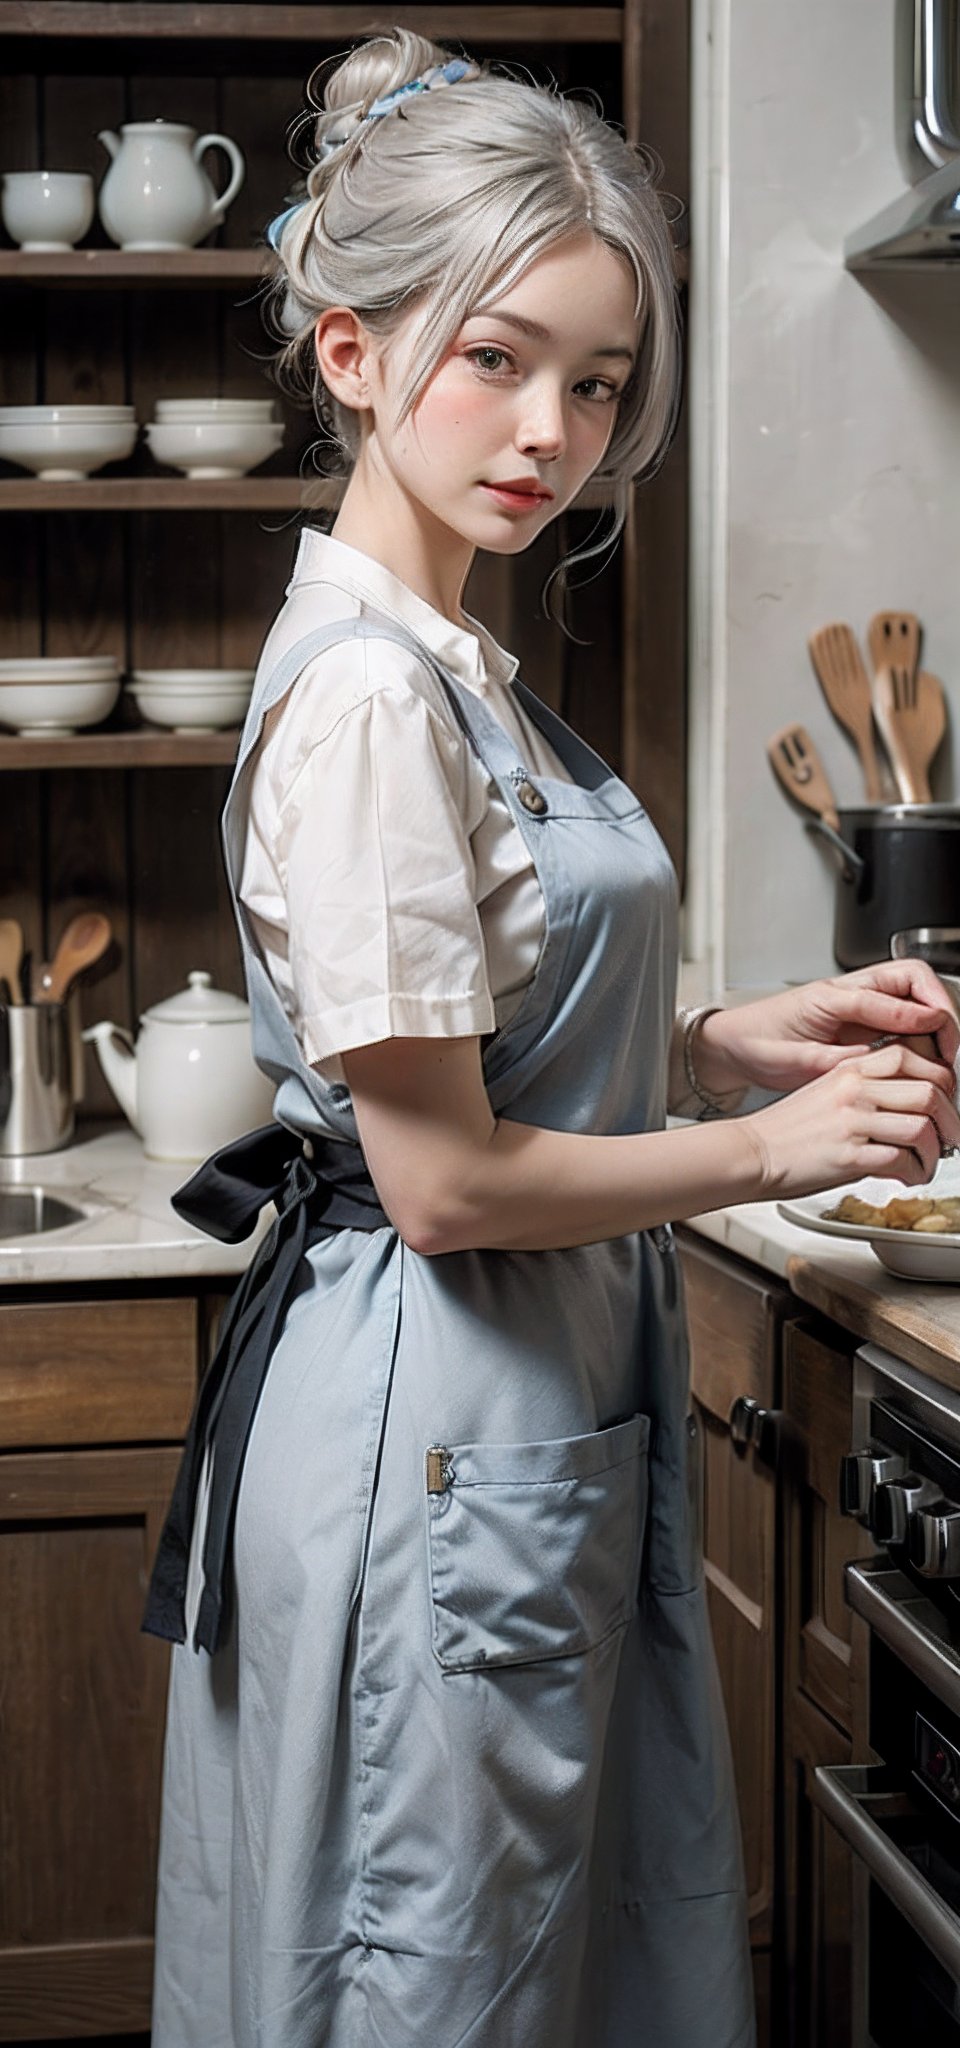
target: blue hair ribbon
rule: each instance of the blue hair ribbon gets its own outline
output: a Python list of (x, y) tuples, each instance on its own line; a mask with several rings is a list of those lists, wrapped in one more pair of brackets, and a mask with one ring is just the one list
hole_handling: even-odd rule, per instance
[[(420, 78), (407, 82), (373, 103), (352, 133), (357, 133), (368, 122), (391, 112), (404, 98), (430, 90), (442, 83), (456, 83), (470, 70), (469, 62), (462, 59), (454, 59)], [(308, 197), (289, 206), (271, 221), (265, 231), (266, 240), (275, 251), (279, 252), (280, 240), (288, 222), (313, 201)]]

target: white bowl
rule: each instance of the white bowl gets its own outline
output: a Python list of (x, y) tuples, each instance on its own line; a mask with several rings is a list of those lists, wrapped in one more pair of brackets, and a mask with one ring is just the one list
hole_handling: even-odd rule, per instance
[(40, 170), (4, 173), (0, 210), (8, 235), (25, 250), (68, 250), (91, 228), (95, 208), (93, 178), (88, 172), (53, 172)]
[(213, 691), (235, 691), (240, 688), (251, 690), (255, 675), (254, 669), (184, 669), (133, 669), (130, 674), (130, 682), (161, 686), (174, 692), (191, 691), (201, 688)]
[(126, 459), (133, 451), (139, 430), (136, 420), (125, 422), (95, 421), (81, 423), (47, 422), (0, 423), (0, 458), (32, 471), (42, 480), (81, 480), (104, 465)]
[(119, 673), (119, 664), (114, 656), (103, 655), (92, 657), (11, 657), (0, 659), (0, 680), (14, 682), (39, 682), (78, 680), (97, 680)]
[(200, 479), (235, 478), (244, 475), (268, 459), (281, 445), (285, 430), (282, 424), (262, 421), (247, 423), (236, 421), (179, 420), (149, 424), (144, 431), (154, 460)]
[(134, 405), (118, 404), (90, 404), (74, 405), (52, 404), (44, 405), (0, 406), (0, 424), (13, 425), (59, 423), (68, 424), (132, 422), (135, 418)]
[(182, 732), (208, 732), (235, 727), (242, 723), (252, 694), (253, 672), (245, 672), (242, 680), (233, 685), (207, 688), (201, 682), (139, 681), (133, 675), (127, 686), (142, 718), (158, 725)]
[(180, 419), (191, 420), (195, 418), (253, 420), (273, 421), (276, 417), (272, 400), (250, 400), (230, 398), (157, 399), (154, 408), (157, 422)]
[(0, 725), (12, 728), (25, 736), (43, 736), (51, 734), (68, 734), (79, 728), (97, 725), (107, 718), (119, 695), (120, 683), (118, 674), (98, 679), (87, 678), (61, 682), (22, 682), (0, 681)]

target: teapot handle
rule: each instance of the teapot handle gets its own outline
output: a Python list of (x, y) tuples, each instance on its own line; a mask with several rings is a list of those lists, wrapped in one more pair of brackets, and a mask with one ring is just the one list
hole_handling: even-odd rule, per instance
[(241, 188), (245, 177), (245, 161), (239, 148), (229, 137), (216, 133), (208, 133), (197, 139), (192, 148), (192, 156), (198, 164), (204, 152), (211, 147), (218, 147), (226, 153), (232, 166), (232, 173), (225, 191), (215, 198), (210, 225), (221, 224), (226, 211)]

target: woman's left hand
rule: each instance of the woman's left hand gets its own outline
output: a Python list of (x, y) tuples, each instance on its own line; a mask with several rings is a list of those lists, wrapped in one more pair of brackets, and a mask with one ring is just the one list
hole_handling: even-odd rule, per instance
[(854, 972), (814, 981), (752, 1003), (726, 1009), (704, 1020), (696, 1059), (705, 1084), (719, 1093), (747, 1083), (780, 1093), (788, 1092), (829, 1071), (845, 1059), (865, 1053), (881, 1038), (908, 1038), (917, 1050), (953, 1069), (960, 1046), (960, 1027), (951, 997), (929, 964), (921, 960), (884, 961)]

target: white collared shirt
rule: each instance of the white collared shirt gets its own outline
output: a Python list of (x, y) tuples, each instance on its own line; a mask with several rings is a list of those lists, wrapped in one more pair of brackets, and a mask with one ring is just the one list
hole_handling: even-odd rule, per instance
[[(457, 721), (438, 678), (395, 641), (342, 641), (307, 663), (286, 697), (267, 717), (251, 782), (250, 808), (239, 892), (306, 1059), (331, 1080), (344, 1080), (341, 1052), (392, 1036), (469, 1036), (502, 1027), (516, 1011), (534, 971), (543, 938), (544, 906), (533, 863), (504, 801)], [(519, 665), (470, 614), (470, 630), (455, 625), (371, 556), (315, 529), (304, 528), (284, 605), (270, 629), (262, 659), (271, 666), (310, 629), (377, 610), (406, 624), (505, 727), (532, 775), (572, 778), (509, 689)]]

